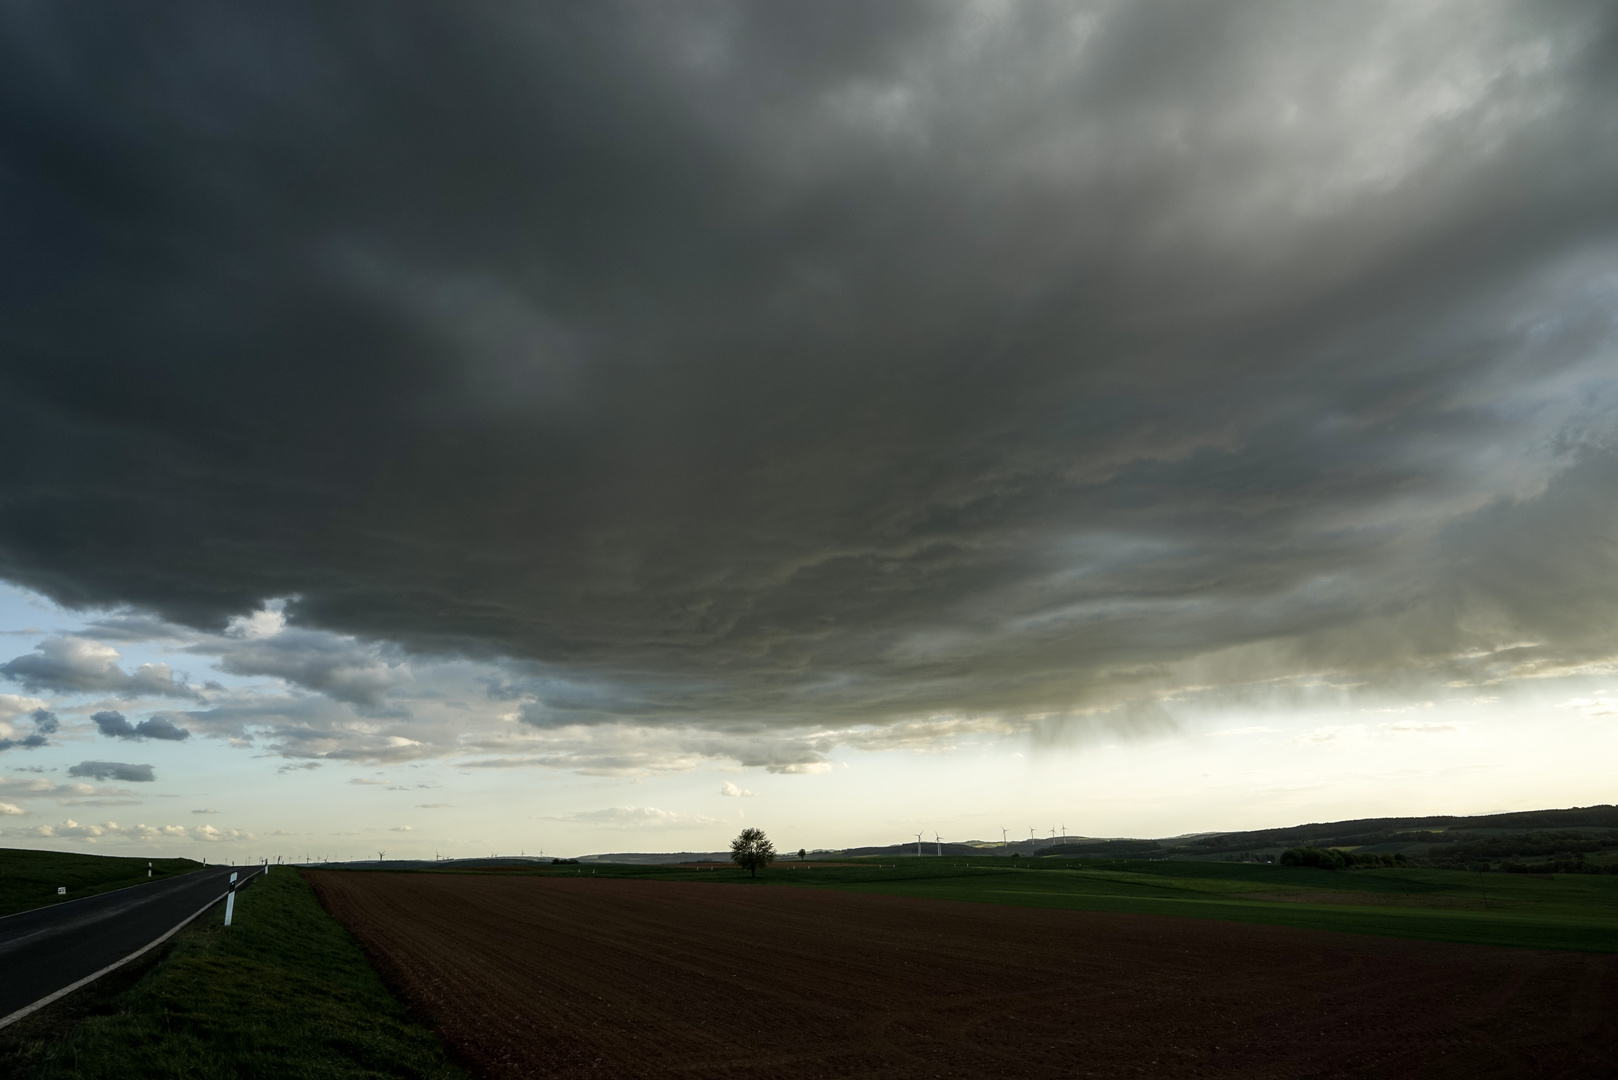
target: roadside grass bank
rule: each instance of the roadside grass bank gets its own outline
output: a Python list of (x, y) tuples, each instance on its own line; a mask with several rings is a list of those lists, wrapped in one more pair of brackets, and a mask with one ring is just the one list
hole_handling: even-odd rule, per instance
[(597, 865), (517, 868), (495, 872), (558, 878), (583, 876), (722, 882), (742, 885), (834, 888), (869, 893), (998, 904), (1205, 918), (1448, 942), (1596, 952), (1618, 952), (1618, 875), (1532, 875), (1407, 868), (1343, 871), (1270, 865), (1178, 860), (1019, 859), (962, 857), (887, 859), (853, 866), (782, 862), (752, 880), (744, 869), (726, 867)]
[[(22, 849), (0, 849), (0, 917), (121, 888), (191, 872), (203, 868), (200, 862), (188, 859), (153, 859), (105, 856)], [(66, 895), (57, 895), (59, 886), (67, 889)], [(149, 862), (152, 872), (152, 877), (146, 876)]]
[(32, 1077), (63, 1041), (70, 1037), (79, 1024), (91, 1017), (114, 1015), (118, 1010), (117, 999), (136, 985), (162, 963), (174, 946), (172, 941), (0, 1030), (0, 1078), (15, 1080)]
[(237, 1080), (245, 1078), (465, 1080), (466, 1074), (449, 1060), (434, 1034), (410, 1019), (382, 982), (353, 938), (323, 911), (302, 876), (289, 869), (259, 877), (237, 896), (233, 926), (224, 928), (222, 903), (179, 936), (164, 958), (124, 991), (100, 999), (93, 1011), (51, 1045), (30, 1055), (29, 1080), (126, 1080), (131, 1077)]

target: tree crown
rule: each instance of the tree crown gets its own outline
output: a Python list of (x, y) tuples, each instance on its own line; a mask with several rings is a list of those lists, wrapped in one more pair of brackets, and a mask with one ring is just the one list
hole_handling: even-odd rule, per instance
[(755, 876), (758, 868), (765, 866), (777, 856), (773, 846), (763, 831), (757, 828), (747, 827), (731, 843), (731, 858), (738, 865), (749, 870)]

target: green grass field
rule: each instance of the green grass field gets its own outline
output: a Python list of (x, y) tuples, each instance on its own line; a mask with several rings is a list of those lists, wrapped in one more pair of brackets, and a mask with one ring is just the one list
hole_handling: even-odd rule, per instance
[(545, 875), (595, 874), (601, 876), (846, 889), (858, 892), (1000, 904), (1218, 919), (1466, 943), (1618, 953), (1618, 875), (1531, 875), (1423, 869), (1339, 871), (1235, 863), (1176, 861), (1121, 861), (948, 857), (936, 860), (923, 857), (839, 867), (810, 864), (812, 870), (776, 865), (754, 880), (737, 868), (702, 870), (686, 867), (590, 866), (517, 871)]
[[(0, 917), (35, 908), (193, 871), (201, 868), (202, 863), (189, 859), (153, 859), (117, 857), (19, 849), (0, 849)], [(66, 895), (57, 895), (58, 886), (67, 888)], [(148, 861), (152, 869), (152, 879), (147, 877)]]
[(124, 1080), (135, 1077), (235, 1080), (241, 1077), (295, 1077), (305, 1080), (384, 1078), (464, 1080), (465, 1074), (448, 1060), (434, 1035), (411, 1020), (385, 987), (354, 940), (320, 908), (309, 886), (292, 870), (258, 879), (238, 896), (233, 927), (222, 926), (222, 904), (177, 940), (177, 944), (134, 985), (101, 1001), (65, 1031), (51, 1029), (47, 1016), (37, 1045), (14, 1047), (8, 1073), (37, 1080)]

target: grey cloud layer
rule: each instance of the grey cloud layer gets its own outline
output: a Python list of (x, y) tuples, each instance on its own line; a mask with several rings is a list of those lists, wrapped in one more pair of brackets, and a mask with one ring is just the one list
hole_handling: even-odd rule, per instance
[(69, 776), (83, 777), (100, 780), (116, 780), (128, 782), (151, 782), (155, 780), (154, 770), (152, 765), (97, 761), (85, 761), (68, 768)]
[[(19, 738), (0, 737), (0, 752), (16, 748), (35, 749), (50, 745), (49, 736), (57, 732), (60, 726), (59, 719), (55, 714), (44, 708), (34, 708), (29, 715), (34, 727), (33, 733)], [(5, 723), (0, 730), (8, 730), (12, 726)], [(0, 714), (9, 711), (0, 707)]]
[[(767, 768), (818, 768), (821, 750), (771, 731), (911, 722), (933, 714), (1023, 716), (1118, 707), (1118, 724), (1157, 724), (1150, 698), (1179, 689), (1332, 670), (1484, 681), (1602, 660), (1618, 600), (1615, 327), (1618, 293), (1618, 33), (1608, 4), (1358, 5), (1325, 11), (1281, 5), (710, 5), (698, 9), (605, 3), (518, 9), (190, 5), (77, 19), (48, 3), (8, 7), (0, 40), (0, 159), (14, 228), (0, 255), (0, 574), (70, 604), (122, 604), (215, 631), (270, 597), (292, 597), (292, 619), (416, 651), (513, 658), (489, 693), (513, 701), (531, 730), (652, 720), (701, 731)], [(232, 646), (226, 671), (277, 676), (373, 712), (411, 676), (401, 657), (372, 647), (322, 658), (292, 638)], [(60, 639), (0, 669), (27, 688), (177, 694)], [(280, 738), (332, 750), (336, 722), (282, 723)], [(189, 713), (224, 731), (252, 711), (224, 705)], [(421, 752), (359, 724), (372, 756)]]
[(135, 740), (154, 739), (166, 741), (182, 741), (190, 737), (190, 732), (178, 726), (169, 718), (162, 716), (149, 717), (138, 724), (131, 724), (123, 714), (115, 709), (94, 713), (91, 719), (103, 736)]
[(119, 652), (104, 643), (77, 635), (62, 635), (40, 642), (32, 653), (19, 656), (0, 666), (0, 675), (20, 683), (29, 690), (52, 690), (72, 693), (109, 692), (124, 697), (136, 697), (153, 695), (181, 698), (196, 698), (196, 693), (175, 677), (167, 664), (142, 664), (132, 673), (125, 673), (118, 664)]
[(212, 637), (192, 647), (195, 652), (217, 656), (219, 669), (235, 675), (276, 677), (350, 705), (373, 710), (382, 707), (385, 694), (411, 682), (411, 670), (398, 656), (386, 657), (381, 649), (326, 633), (287, 628), (263, 637)]

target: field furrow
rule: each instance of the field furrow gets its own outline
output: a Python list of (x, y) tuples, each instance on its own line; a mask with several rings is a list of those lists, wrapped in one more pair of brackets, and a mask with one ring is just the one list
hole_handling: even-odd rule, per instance
[(1618, 956), (1454, 945), (1205, 920), (1011, 907), (819, 890), (643, 881), (328, 872), (309, 875), (326, 908), (356, 935), (397, 990), (471, 1067), (488, 1077), (827, 1078), (1152, 1076), (1239, 1077), (1599, 1077), (1618, 1070)]

